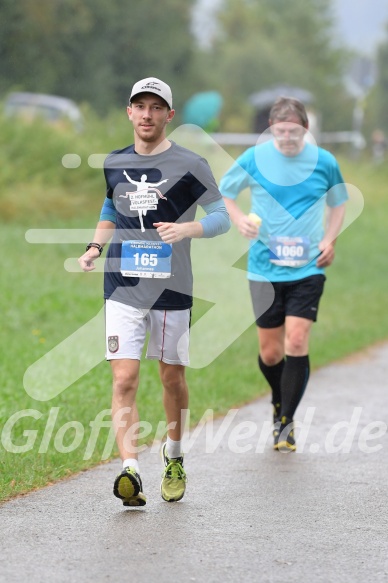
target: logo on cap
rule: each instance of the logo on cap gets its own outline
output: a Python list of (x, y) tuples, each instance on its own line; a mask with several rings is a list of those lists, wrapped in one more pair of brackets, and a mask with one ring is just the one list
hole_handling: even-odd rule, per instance
[(151, 89), (155, 89), (159, 91), (163, 91), (158, 87), (155, 86), (160, 84), (159, 83), (154, 81), (150, 81), (152, 82), (149, 82), (145, 85), (140, 88), (144, 89), (148, 89), (147, 88)]

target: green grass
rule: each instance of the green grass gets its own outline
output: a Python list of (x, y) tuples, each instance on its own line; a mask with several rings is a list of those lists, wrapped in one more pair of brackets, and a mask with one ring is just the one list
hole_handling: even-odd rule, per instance
[[(2, 156), (7, 168), (7, 179), (2, 178), (4, 188), (0, 197), (0, 211), (7, 221), (1, 224), (2, 276), (1, 311), (2, 315), (0, 391), (0, 501), (34, 489), (101, 462), (110, 429), (103, 427), (88, 459), (84, 459), (92, 429), (90, 424), (99, 413), (110, 408), (111, 378), (109, 365), (102, 361), (57, 396), (47, 401), (36, 400), (29, 395), (23, 384), (24, 373), (31, 365), (93, 318), (102, 307), (102, 274), (68, 273), (63, 266), (67, 258), (76, 257), (83, 252), (84, 244), (28, 244), (25, 239), (26, 230), (36, 228), (94, 229), (103, 196), (102, 173), (87, 166), (75, 171), (57, 169), (56, 176), (48, 162), (46, 187), (44, 164), (36, 162), (23, 169), (34, 157), (32, 151), (26, 159), (12, 161), (2, 150)], [(388, 278), (384, 245), (388, 215), (385, 190), (388, 171), (369, 163), (340, 160), (346, 181), (357, 186), (365, 198), (364, 212), (341, 236), (338, 242), (336, 262), (327, 271), (328, 278), (317, 325), (312, 328), (311, 359), (313, 370), (388, 337), (388, 316), (385, 309)], [(191, 423), (196, 424), (208, 408), (218, 416), (267, 392), (267, 387), (256, 366), (257, 344), (255, 325), (249, 325), (208, 367), (187, 369), (190, 397)], [(143, 361), (138, 402), (141, 417), (155, 428), (164, 417), (157, 363)], [(57, 137), (42, 127), (39, 140), (49, 140), (50, 151), (58, 158), (72, 139), (71, 149), (86, 158), (88, 137)], [(239, 300), (237, 291), (220, 278), (219, 293), (228, 307)], [(211, 308), (212, 302), (197, 297), (194, 308), (194, 323)], [(25, 446), (26, 452), (11, 452), (6, 432), (13, 417), (22, 411), (27, 416), (18, 418), (9, 436), (13, 448)], [(69, 352), (58, 365), (58, 372), (74, 370), (76, 357)], [(92, 334), (81, 349), (87, 352), (99, 350), (101, 340)], [(104, 132), (90, 146), (89, 152), (102, 151)], [(117, 136), (108, 136), (106, 150), (125, 145), (125, 141), (112, 143)], [(11, 165), (20, 170), (20, 182), (12, 183)], [(81, 438), (72, 451), (61, 453), (58, 449), (71, 448), (77, 430)], [(45, 151), (42, 141), (34, 145), (34, 152)], [(226, 310), (223, 325), (228, 325), (230, 313)], [(108, 452), (109, 456), (117, 455), (114, 445)], [(246, 288), (245, 275), (241, 270), (242, 286)], [(7, 207), (12, 203), (12, 212), (7, 213)], [(243, 309), (251, 310), (248, 302)]]

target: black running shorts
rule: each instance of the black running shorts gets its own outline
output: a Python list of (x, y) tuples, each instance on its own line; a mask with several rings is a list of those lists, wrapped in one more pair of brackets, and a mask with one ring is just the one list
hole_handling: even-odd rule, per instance
[[(257, 326), (264, 328), (275, 328), (284, 324), (286, 316), (295, 316), (308, 319), (315, 322), (317, 318), (319, 302), (323, 292), (326, 276), (318, 274), (300, 280), (283, 282), (267, 282), (249, 281), (252, 303)], [(273, 303), (266, 311), (264, 307), (268, 305), (268, 299), (275, 293)]]

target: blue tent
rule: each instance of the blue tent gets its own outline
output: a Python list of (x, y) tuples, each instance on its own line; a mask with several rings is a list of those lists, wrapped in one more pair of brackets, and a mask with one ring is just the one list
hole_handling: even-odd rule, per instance
[(183, 122), (187, 124), (194, 124), (205, 129), (212, 128), (216, 125), (222, 108), (223, 102), (222, 96), (216, 91), (195, 93), (185, 104), (183, 108)]

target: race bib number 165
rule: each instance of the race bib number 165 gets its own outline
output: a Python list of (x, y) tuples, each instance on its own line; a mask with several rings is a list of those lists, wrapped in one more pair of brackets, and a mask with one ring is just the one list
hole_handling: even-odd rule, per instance
[(171, 267), (172, 245), (160, 241), (144, 241), (133, 240), (122, 242), (121, 267), (122, 276), (129, 277), (166, 278), (171, 277)]

